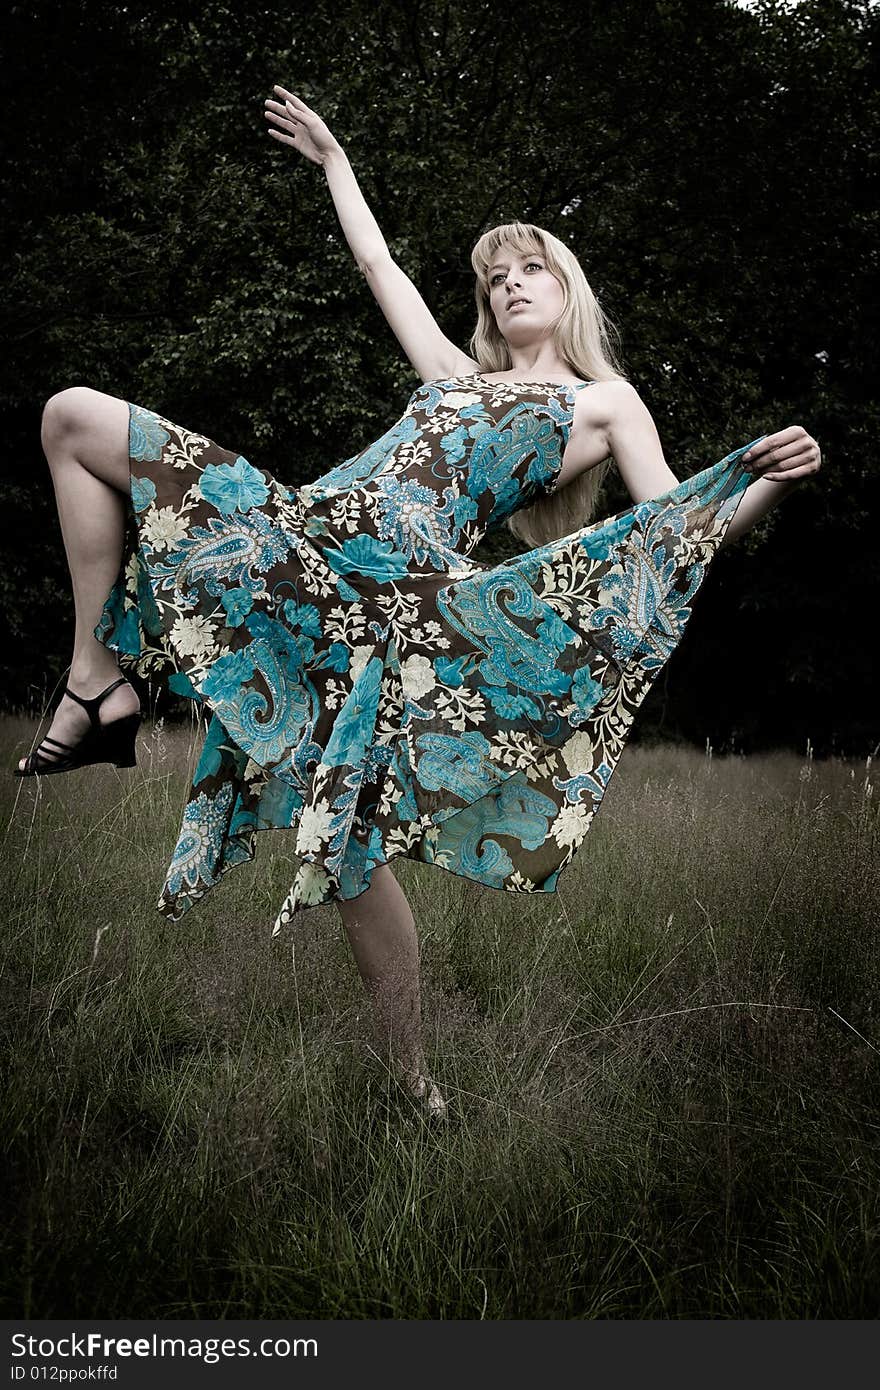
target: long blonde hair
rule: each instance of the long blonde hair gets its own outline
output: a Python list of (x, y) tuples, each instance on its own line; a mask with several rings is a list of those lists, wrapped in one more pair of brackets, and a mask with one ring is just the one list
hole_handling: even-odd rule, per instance
[[(626, 379), (616, 360), (611, 341), (614, 330), (600, 306), (574, 254), (554, 235), (532, 224), (517, 222), (499, 225), (481, 235), (470, 256), (476, 277), (477, 324), (470, 342), (471, 352), (483, 371), (507, 371), (513, 366), (507, 344), (490, 309), (488, 270), (499, 248), (506, 247), (521, 255), (539, 254), (563, 288), (563, 308), (553, 328), (554, 345), (566, 364), (581, 379), (595, 381)], [(509, 517), (507, 524), (512, 533), (532, 548), (584, 527), (594, 515), (599, 491), (610, 459), (578, 475), (572, 482)]]

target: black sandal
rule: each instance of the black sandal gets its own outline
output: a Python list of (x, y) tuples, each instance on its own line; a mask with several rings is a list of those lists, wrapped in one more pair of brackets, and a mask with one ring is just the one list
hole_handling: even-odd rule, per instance
[[(49, 736), (44, 737), (39, 747), (28, 755), (24, 768), (15, 768), (15, 775), (23, 777), (49, 775), (103, 762), (114, 763), (119, 768), (136, 766), (135, 740), (142, 717), (140, 711), (102, 725), (97, 712), (107, 696), (121, 685), (128, 683), (125, 677), (119, 677), (97, 696), (87, 700), (66, 688), (64, 694), (84, 707), (89, 715), (90, 727), (77, 745), (71, 746)], [(46, 744), (47, 754), (39, 751)]]

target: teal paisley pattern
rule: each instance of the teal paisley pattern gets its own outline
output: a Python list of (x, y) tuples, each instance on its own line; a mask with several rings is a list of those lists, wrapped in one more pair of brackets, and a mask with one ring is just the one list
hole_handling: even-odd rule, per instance
[(232, 867), (253, 857), (259, 830), (287, 829), (300, 867), (274, 924), (276, 933), (300, 908), (359, 896), (376, 866), (405, 855), (506, 892), (551, 892), (581, 843), (607, 788), (638, 706), (681, 637), (700, 587), (749, 478), (740, 460), (748, 445), (661, 496), (490, 569), (472, 556), (486, 531), (556, 486), (581, 384), (566, 386), (536, 383), (495, 384), (478, 375), (428, 383), (413, 392), (403, 417), (373, 445), (294, 492), (238, 454), (135, 405), (130, 406), (132, 525), (121, 572), (95, 632), (142, 676), (166, 675), (172, 690), (200, 702), (207, 730), (158, 909), (175, 921)]

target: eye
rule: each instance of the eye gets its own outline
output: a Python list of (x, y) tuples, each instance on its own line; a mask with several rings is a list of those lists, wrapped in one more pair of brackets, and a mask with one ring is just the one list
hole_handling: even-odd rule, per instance
[(526, 264), (526, 270), (534, 266), (537, 269), (542, 269), (543, 267), (541, 262), (535, 261), (531, 261)]
[(505, 278), (502, 272), (497, 272), (489, 278), (489, 282), (490, 286), (494, 286), (499, 280), (503, 280)]

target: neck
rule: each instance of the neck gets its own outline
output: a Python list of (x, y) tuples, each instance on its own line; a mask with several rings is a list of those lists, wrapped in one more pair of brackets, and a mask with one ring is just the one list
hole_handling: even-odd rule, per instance
[(549, 344), (518, 347), (507, 346), (511, 362), (510, 370), (516, 377), (551, 377), (557, 375), (571, 375), (571, 367), (561, 359), (553, 345)]

